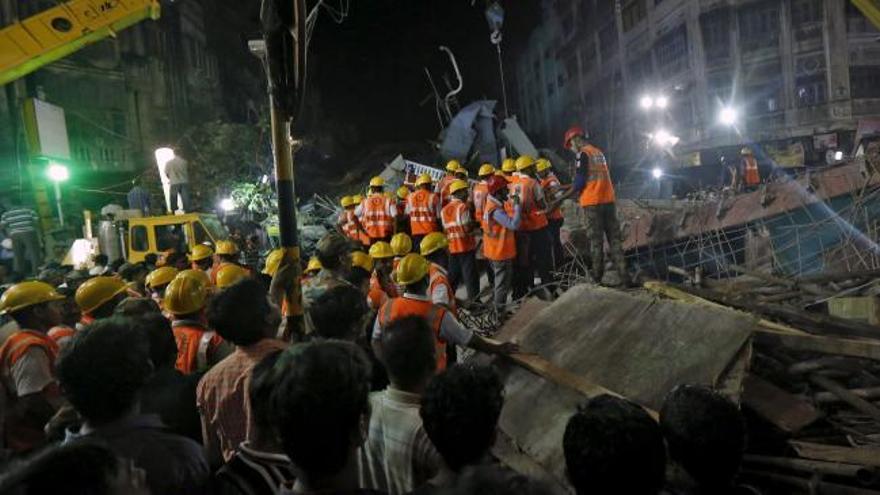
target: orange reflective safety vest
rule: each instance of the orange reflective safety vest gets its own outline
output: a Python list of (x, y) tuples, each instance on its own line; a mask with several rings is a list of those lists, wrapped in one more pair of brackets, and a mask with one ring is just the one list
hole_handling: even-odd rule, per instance
[(440, 199), (436, 193), (423, 189), (419, 189), (407, 196), (407, 202), (410, 218), (410, 230), (413, 235), (425, 235), (439, 230), (436, 214)]
[(534, 179), (524, 175), (514, 175), (509, 184), (510, 192), (519, 196), (521, 201), (522, 215), (521, 225), (519, 230), (524, 231), (531, 231), (538, 230), (547, 226), (548, 222), (545, 212), (540, 208), (537, 202), (536, 190), (541, 185)]
[(368, 293), (368, 303), (370, 308), (374, 310), (378, 309), (389, 299), (398, 296), (395, 285), (384, 287), (378, 277), (374, 270), (370, 280), (370, 287)]
[(441, 217), (443, 226), (448, 242), (448, 249), (451, 254), (459, 254), (474, 250), (477, 247), (474, 239), (465, 228), (470, 220), (469, 209), (467, 204), (459, 199), (454, 198), (441, 210)]
[[(19, 399), (12, 376), (12, 368), (29, 350), (36, 347), (42, 349), (48, 357), (53, 375), (55, 362), (59, 352), (59, 347), (57, 343), (46, 335), (37, 331), (27, 330), (19, 330), (8, 337), (0, 348), (0, 377), (3, 381), (1, 389), (6, 389), (5, 405), (0, 418), (3, 422), (3, 442), (7, 448), (14, 452), (25, 452), (44, 444), (46, 439), (41, 425), (34, 425), (32, 420), (20, 414), (15, 414), (16, 409), (15, 404)], [(52, 390), (56, 393), (60, 394), (56, 384), (51, 384)]]
[(438, 371), (445, 369), (447, 365), (446, 350), (446, 344), (440, 336), (442, 321), (446, 313), (446, 309), (429, 301), (402, 296), (394, 298), (385, 302), (378, 312), (378, 321), (383, 331), (389, 323), (403, 317), (412, 316), (419, 316), (425, 319), (435, 336), (437, 364)]
[(438, 182), (436, 191), (439, 195), (441, 205), (445, 205), (449, 200), (449, 196), (448, 189), (451, 184), (457, 178), (453, 175), (446, 174)]
[(476, 184), (473, 188), (471, 194), (471, 200), (474, 206), (474, 213), (475, 217), (480, 223), (482, 228), (486, 228), (483, 222), (483, 214), (488, 194), (488, 186), (485, 180)]
[(760, 185), (760, 175), (757, 160), (752, 156), (746, 156), (743, 158), (744, 178), (745, 185), (751, 186)]
[[(556, 192), (561, 185), (557, 177), (550, 172), (545, 178), (541, 179), (540, 183), (548, 202), (552, 201), (556, 199)], [(563, 219), (563, 215), (561, 209), (558, 207), (547, 213), (547, 218), (550, 220), (556, 220)]]
[(590, 206), (615, 202), (615, 194), (606, 159), (601, 150), (594, 146), (590, 145), (586, 145), (580, 149), (587, 156), (586, 184), (581, 192), (579, 199), (580, 206)]
[(48, 331), (47, 335), (56, 343), (60, 346), (66, 344), (66, 342), (74, 336), (76, 332), (75, 329), (69, 327), (64, 325), (60, 325), (52, 328)]
[(497, 200), (489, 199), (486, 204), (483, 221), (484, 225), (483, 236), (483, 253), (486, 258), (493, 261), (502, 261), (514, 259), (516, 256), (516, 251), (515, 232), (498, 223), (493, 217), (495, 211), (504, 208)]
[(383, 195), (374, 193), (368, 196), (363, 202), (361, 215), (362, 223), (368, 235), (371, 239), (379, 239), (389, 237), (393, 232), (393, 224), (394, 220), (393, 209), (394, 200)]
[(184, 374), (188, 374), (198, 371), (206, 370), (213, 361), (219, 346), (223, 344), (223, 339), (214, 332), (207, 329), (198, 322), (186, 320), (179, 320), (172, 323), (172, 328), (178, 350), (178, 354), (175, 367)]
[[(447, 271), (435, 263), (431, 263), (429, 270), (429, 286), (428, 293), (432, 301), (436, 304), (446, 304), (447, 308), (453, 312), (453, 315), (457, 316), (457, 307), (456, 303), (455, 292), (449, 280)], [(445, 288), (447, 296), (446, 300), (440, 301), (434, 298), (435, 292), (441, 288)]]
[(358, 228), (357, 219), (354, 208), (348, 208), (343, 211), (340, 216), (340, 222), (342, 225), (343, 232), (347, 238), (360, 242), (362, 244), (369, 244), (369, 237), (366, 232)]

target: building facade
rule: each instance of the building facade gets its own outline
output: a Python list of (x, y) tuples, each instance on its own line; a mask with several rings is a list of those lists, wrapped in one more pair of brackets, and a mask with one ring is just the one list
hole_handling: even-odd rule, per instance
[[(709, 164), (747, 143), (771, 150), (799, 149), (806, 165), (822, 160), (828, 149), (849, 150), (859, 122), (880, 115), (880, 49), (875, 42), (880, 34), (847, 0), (544, 0), (542, 23), (534, 29), (516, 67), (518, 115), (528, 133), (554, 148), (567, 127), (575, 123), (584, 124), (617, 164), (636, 165), (652, 153), (649, 139), (659, 128), (680, 139), (665, 157), (674, 163)], [(667, 97), (668, 106), (646, 111), (640, 103), (644, 95)], [(719, 114), (725, 107), (736, 110), (735, 126), (719, 124)]]

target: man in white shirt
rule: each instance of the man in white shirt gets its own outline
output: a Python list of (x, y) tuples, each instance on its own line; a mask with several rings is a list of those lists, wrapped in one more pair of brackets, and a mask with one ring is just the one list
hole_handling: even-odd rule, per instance
[(188, 169), (188, 162), (180, 156), (176, 156), (168, 161), (165, 167), (165, 173), (169, 180), (170, 184), (170, 191), (171, 207), (173, 211), (178, 204), (178, 195), (180, 199), (181, 210), (185, 212), (190, 211), (190, 195)]

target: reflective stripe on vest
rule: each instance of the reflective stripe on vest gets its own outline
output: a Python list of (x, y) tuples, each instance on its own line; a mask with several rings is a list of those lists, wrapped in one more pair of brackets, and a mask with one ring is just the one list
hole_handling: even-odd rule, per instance
[(371, 194), (365, 201), (362, 213), (362, 222), (365, 229), (370, 238), (383, 238), (389, 236), (393, 231), (393, 219), (390, 213), (390, 199), (381, 194)]
[(547, 220), (545, 212), (538, 207), (535, 195), (535, 189), (540, 187), (537, 181), (528, 176), (513, 176), (514, 178), (509, 185), (511, 193), (516, 194), (520, 197), (521, 201), (522, 215), (520, 230), (525, 231), (532, 231), (541, 229), (547, 225)]
[(472, 191), (472, 200), (474, 207), (474, 212), (475, 216), (481, 224), (481, 227), (485, 228), (483, 221), (483, 214), (488, 194), (488, 186), (486, 181), (482, 181), (475, 185)]
[(600, 204), (613, 203), (615, 200), (615, 194), (605, 156), (599, 149), (591, 145), (587, 145), (580, 150), (587, 155), (588, 161), (586, 175), (586, 184), (579, 197), (579, 204), (582, 206), (590, 206)]
[(440, 337), (442, 322), (446, 309), (431, 302), (403, 297), (398, 297), (385, 302), (378, 314), (380, 328), (384, 331), (391, 322), (407, 316), (420, 316), (426, 321), (434, 333), (437, 356), (437, 371), (445, 369), (447, 364), (446, 355), (446, 343)]
[[(550, 173), (548, 176), (541, 180), (540, 184), (545, 193), (545, 198), (547, 198), (548, 202), (556, 200), (556, 192), (561, 185), (558, 179), (554, 174)], [(547, 218), (551, 220), (563, 219), (563, 215), (561, 209), (558, 207), (547, 213)]]
[(757, 160), (752, 156), (748, 156), (744, 158), (744, 179), (746, 184), (751, 186), (760, 184), (760, 177)]
[(37, 347), (41, 348), (45, 351), (53, 365), (57, 357), (59, 350), (58, 344), (46, 335), (32, 330), (21, 330), (10, 335), (0, 348), (0, 366), (3, 370), (3, 374), (7, 374), (10, 369), (18, 362), (31, 347)]
[(473, 237), (468, 234), (465, 227), (465, 214), (468, 210), (468, 206), (462, 201), (458, 199), (453, 199), (450, 203), (443, 208), (441, 214), (443, 226), (449, 245), (448, 249), (451, 254), (458, 254), (470, 251), (475, 249), (476, 245)]
[(432, 263), (429, 268), (429, 292), (432, 302), (438, 303), (434, 300), (433, 293), (441, 286), (445, 286), (448, 300), (444, 303), (448, 305), (448, 309), (452, 311), (453, 315), (457, 316), (457, 310), (455, 293), (449, 281), (447, 273), (437, 265)]
[(420, 189), (408, 195), (407, 200), (410, 212), (410, 227), (412, 235), (425, 235), (439, 230), (436, 218), (436, 208), (440, 198), (433, 192), (424, 189)]
[(495, 210), (503, 208), (496, 201), (488, 200), (484, 214), (483, 249), (483, 253), (486, 258), (493, 261), (503, 261), (512, 259), (516, 257), (516, 248), (514, 231), (510, 230), (494, 220), (493, 215)]
[(451, 184), (456, 178), (452, 175), (445, 175), (438, 183), (436, 191), (438, 194), (440, 199), (441, 205), (445, 206), (450, 199), (448, 189)]
[(209, 352), (213, 352), (213, 341), (215, 333), (200, 327), (185, 325), (173, 325), (172, 329), (178, 349), (178, 354), (175, 366), (181, 372), (187, 374), (206, 369), (209, 364)]

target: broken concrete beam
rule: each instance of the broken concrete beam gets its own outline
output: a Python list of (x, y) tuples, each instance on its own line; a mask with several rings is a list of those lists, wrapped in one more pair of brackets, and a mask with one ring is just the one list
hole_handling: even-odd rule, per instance
[(844, 402), (861, 412), (868, 415), (876, 421), (880, 422), (880, 408), (865, 400), (857, 396), (836, 382), (824, 376), (816, 374), (810, 376), (810, 381), (820, 387), (837, 396)]
[[(870, 387), (866, 388), (849, 389), (850, 393), (857, 397), (868, 400), (880, 399), (880, 387)], [(821, 404), (830, 403), (842, 402), (842, 399), (836, 395), (830, 392), (818, 392), (813, 397), (816, 402)]]
[(821, 413), (809, 403), (765, 380), (754, 375), (748, 375), (743, 382), (743, 391), (742, 400), (743, 404), (764, 419), (779, 429), (790, 434), (796, 433), (817, 420), (821, 417)]
[(880, 467), (880, 448), (870, 447), (858, 447), (838, 446), (791, 440), (787, 443), (792, 446), (799, 456), (803, 458), (827, 461), (862, 465)]
[(745, 455), (743, 460), (746, 465), (761, 465), (817, 474), (825, 476), (829, 475), (853, 478), (863, 485), (869, 485), (875, 483), (878, 479), (878, 469), (873, 466), (867, 466), (856, 464), (845, 464), (845, 463), (771, 456), (755, 455)]
[(772, 348), (782, 346), (792, 350), (814, 352), (880, 361), (880, 341), (869, 339), (856, 339), (820, 336), (807, 334), (801, 335), (786, 333), (761, 331), (755, 334), (754, 338), (757, 343)]

